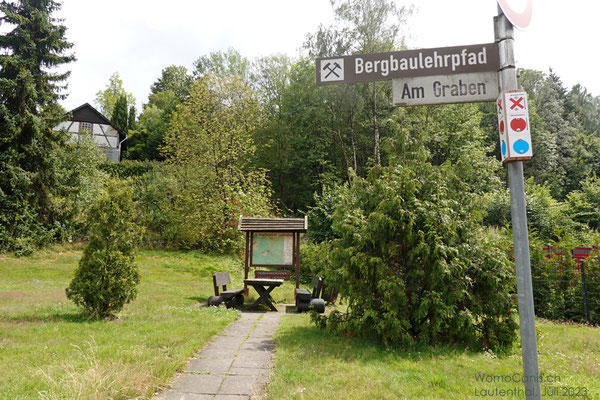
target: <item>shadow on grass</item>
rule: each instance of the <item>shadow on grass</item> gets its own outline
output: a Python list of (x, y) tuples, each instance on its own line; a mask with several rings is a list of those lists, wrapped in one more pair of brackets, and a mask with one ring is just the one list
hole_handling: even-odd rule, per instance
[(190, 300), (195, 301), (200, 303), (204, 302), (205, 304), (207, 301), (208, 297), (205, 297), (193, 296), (191, 297), (185, 297), (186, 300)]
[(0, 320), (12, 323), (41, 323), (56, 322), (79, 323), (90, 323), (102, 321), (108, 322), (117, 321), (119, 320), (104, 319), (90, 316), (81, 312), (60, 312), (51, 314), (39, 315), (25, 314), (0, 317)]
[(49, 311), (43, 312), (44, 311), (33, 314), (28, 314), (26, 313), (0, 316), (0, 321), (18, 324), (34, 323), (65, 322), (78, 324), (98, 322), (115, 322), (122, 321), (118, 318), (101, 318), (89, 315), (81, 311)]

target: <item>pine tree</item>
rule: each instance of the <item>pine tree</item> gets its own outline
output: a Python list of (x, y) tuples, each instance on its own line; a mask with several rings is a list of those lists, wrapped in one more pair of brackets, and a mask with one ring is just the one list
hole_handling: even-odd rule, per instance
[(129, 109), (128, 115), (127, 130), (128, 131), (135, 130), (137, 125), (136, 120), (136, 109), (134, 105), (131, 105)]
[(17, 248), (24, 242), (38, 242), (51, 234), (50, 228), (54, 223), (52, 193), (56, 176), (55, 157), (51, 156), (54, 150), (66, 140), (65, 134), (52, 130), (63, 119), (65, 113), (58, 103), (68, 73), (55, 73), (51, 70), (76, 59), (68, 52), (72, 45), (65, 38), (66, 29), (61, 20), (51, 17), (52, 13), (60, 9), (61, 3), (51, 0), (20, 0), (16, 2), (0, 1), (0, 24), (11, 30), (0, 35), (0, 249)]
[(114, 107), (111, 119), (112, 123), (123, 132), (127, 132), (128, 123), (127, 106), (127, 99), (125, 95), (121, 95), (117, 101)]

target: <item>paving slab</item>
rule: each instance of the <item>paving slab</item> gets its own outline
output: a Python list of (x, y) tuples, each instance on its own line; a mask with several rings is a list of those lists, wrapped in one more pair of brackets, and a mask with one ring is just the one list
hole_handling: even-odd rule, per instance
[(272, 357), (268, 354), (261, 353), (252, 355), (244, 354), (239, 356), (233, 361), (232, 366), (234, 368), (254, 368), (261, 369), (270, 368), (272, 365)]
[(232, 367), (228, 370), (227, 375), (263, 375), (267, 377), (269, 376), (271, 372), (269, 368), (262, 368), (264, 369), (254, 367), (250, 368), (234, 367)]
[(210, 395), (190, 393), (184, 393), (173, 390), (165, 393), (160, 397), (156, 400), (211, 400), (215, 398), (215, 395)]
[(229, 371), (231, 367), (234, 357), (223, 359), (210, 359), (196, 358), (191, 360), (186, 366), (184, 371), (187, 372), (204, 373), (208, 374), (223, 375)]
[(183, 373), (173, 382), (173, 386), (176, 391), (185, 393), (206, 394), (211, 394), (213, 395), (217, 393), (224, 379), (224, 375), (202, 374), (190, 373)]
[(172, 383), (172, 388), (154, 397), (154, 400), (202, 400), (206, 399), (223, 400), (247, 400), (254, 399), (264, 391), (264, 386), (269, 380), (275, 346), (273, 335), (277, 329), (282, 312), (243, 312), (239, 320), (226, 327), (223, 332), (208, 343), (187, 365), (184, 370)]
[[(225, 347), (233, 347), (237, 348), (246, 340), (246, 336), (219, 336), (210, 342), (208, 345), (213, 345)], [(252, 328), (248, 328), (248, 330), (250, 329)]]
[(202, 350), (201, 352), (197, 353), (198, 358), (213, 359), (223, 359), (234, 358), (238, 352), (240, 345), (234, 347), (230, 347), (210, 346)]
[(262, 382), (257, 382), (257, 376), (253, 375), (228, 375), (224, 379), (220, 389), (219, 388), (218, 394), (250, 395), (258, 388), (254, 389), (257, 384), (262, 386)]

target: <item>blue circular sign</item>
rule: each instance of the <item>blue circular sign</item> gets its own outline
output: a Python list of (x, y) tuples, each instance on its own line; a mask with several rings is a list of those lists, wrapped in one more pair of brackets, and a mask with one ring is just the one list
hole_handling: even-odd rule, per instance
[(506, 154), (507, 148), (505, 141), (502, 141), (501, 144), (501, 151), (503, 156), (507, 155)]
[(513, 144), (513, 148), (515, 152), (519, 154), (523, 154), (527, 152), (528, 151), (530, 147), (528, 142), (524, 140), (520, 139)]

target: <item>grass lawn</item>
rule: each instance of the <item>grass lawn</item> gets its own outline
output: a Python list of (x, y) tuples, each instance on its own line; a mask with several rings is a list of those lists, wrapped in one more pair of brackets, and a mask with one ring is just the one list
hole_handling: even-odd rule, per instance
[[(235, 287), (242, 287), (243, 266), (237, 256), (208, 255), (195, 252), (143, 251), (137, 259), (142, 277), (137, 300), (126, 306), (115, 321), (86, 320), (66, 297), (64, 289), (70, 281), (82, 253), (81, 249), (65, 247), (37, 253), (31, 257), (19, 258), (0, 255), (0, 399), (48, 398), (53, 399), (116, 399), (147, 398), (168, 382), (194, 352), (239, 315), (234, 309), (194, 307), (212, 294), (212, 271), (229, 271)], [(274, 376), (267, 395), (269, 399), (429, 399), (524, 398), (524, 396), (488, 395), (496, 390), (523, 389), (522, 382), (488, 382), (485, 377), (519, 377), (522, 370), (520, 352), (517, 347), (508, 355), (470, 352), (456, 347), (383, 348), (373, 343), (322, 331), (312, 325), (307, 314), (284, 316), (276, 336), (277, 348)], [(540, 371), (545, 377), (556, 376), (556, 383), (542, 383), (542, 388), (555, 390), (549, 398), (600, 398), (600, 328), (540, 321)], [(293, 282), (287, 282), (272, 293), (278, 302), (293, 302)]]
[[(268, 391), (268, 400), (293, 399), (475, 399), (480, 398), (525, 399), (525, 394), (517, 391), (524, 388), (524, 383), (513, 381), (522, 377), (521, 350), (516, 346), (510, 354), (500, 356), (489, 352), (472, 352), (454, 347), (416, 346), (402, 349), (396, 348), (387, 349), (370, 342), (339, 335), (333, 335), (310, 324), (309, 315), (287, 315), (282, 318), (276, 337), (277, 348), (273, 379)], [(541, 320), (537, 324), (541, 334), (539, 345), (540, 374), (557, 382), (542, 382), (542, 391), (547, 391), (546, 399), (574, 398), (581, 399), (600, 399), (600, 328), (577, 325), (559, 324)], [(518, 394), (511, 396), (510, 389)]]
[(0, 399), (50, 398), (71, 399), (124, 399), (150, 397), (156, 389), (170, 380), (177, 369), (183, 367), (190, 356), (240, 314), (236, 310), (193, 307), (212, 294), (212, 271), (231, 271), (235, 284), (241, 284), (243, 272), (239, 259), (234, 256), (214, 256), (191, 252), (143, 251), (137, 259), (142, 278), (137, 299), (126, 306), (115, 321), (88, 320), (81, 316), (78, 309), (65, 297), (65, 288), (72, 278), (82, 253), (81, 249), (66, 247), (37, 253), (31, 257), (19, 258), (0, 256)]

